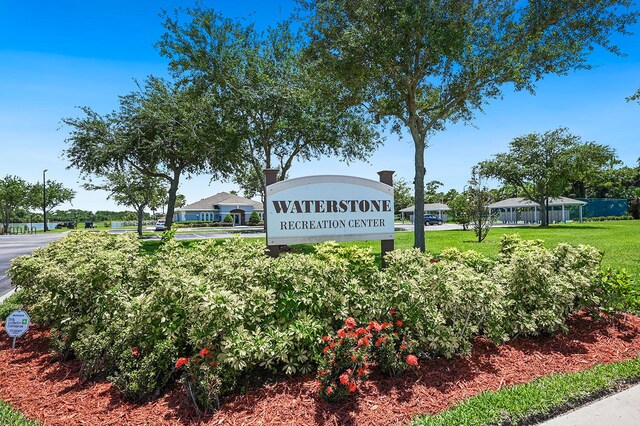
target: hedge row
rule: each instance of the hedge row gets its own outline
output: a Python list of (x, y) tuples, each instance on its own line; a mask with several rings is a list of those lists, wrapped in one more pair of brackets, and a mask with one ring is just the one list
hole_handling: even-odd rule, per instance
[(594, 247), (562, 244), (549, 251), (538, 241), (522, 241), (516, 236), (504, 236), (499, 256), (492, 260), (471, 251), (445, 250), (438, 259), (415, 250), (399, 250), (388, 254), (386, 271), (380, 270), (370, 249), (328, 243), (317, 245), (313, 254), (285, 254), (275, 259), (265, 256), (263, 244), (239, 239), (200, 242), (186, 249), (171, 239), (156, 254), (142, 254), (139, 240), (131, 234), (112, 236), (105, 233), (74, 233), (31, 254), (14, 260), (8, 274), (19, 289), (19, 302), (27, 306), (33, 320), (52, 327), (52, 349), (62, 358), (74, 356), (83, 361), (82, 374), (87, 377), (107, 377), (131, 399), (144, 399), (157, 392), (185, 370), (176, 368), (176, 361), (206, 353), (208, 383), (215, 383), (215, 396), (232, 391), (242, 377), (311, 372), (316, 366), (323, 347), (322, 337), (343, 326), (343, 318), (352, 317), (360, 323), (391, 320), (390, 310), (402, 316), (406, 337), (416, 344), (418, 353), (451, 357), (470, 352), (472, 338), (482, 334), (498, 344), (518, 334), (532, 335), (566, 329), (566, 315), (579, 309), (618, 308), (633, 285), (628, 275), (599, 270), (601, 255)]

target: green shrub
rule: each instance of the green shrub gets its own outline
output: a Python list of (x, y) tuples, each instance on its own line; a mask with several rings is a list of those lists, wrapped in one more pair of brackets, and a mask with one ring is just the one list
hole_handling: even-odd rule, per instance
[(224, 217), (223, 222), (226, 224), (232, 224), (234, 223), (234, 219), (232, 215), (230, 214), (228, 214)]
[(253, 211), (250, 216), (249, 219), (249, 225), (258, 225), (262, 222), (259, 214), (255, 211)]
[[(475, 251), (471, 250), (463, 252), (456, 248), (449, 248), (442, 251), (440, 255), (440, 260), (446, 260), (454, 262), (459, 262), (479, 273), (489, 273), (494, 267), (497, 261), (483, 256)], [(432, 263), (436, 263), (434, 260)]]
[(182, 357), (177, 360), (175, 366), (176, 369), (182, 369), (183, 373), (180, 380), (190, 400), (194, 402), (196, 409), (205, 413), (217, 410), (220, 406), (220, 396), (223, 394), (232, 390), (235, 384), (235, 376), (232, 371), (223, 369), (216, 360), (215, 362), (213, 351), (208, 348), (203, 348), (197, 354), (190, 358)]
[(573, 247), (562, 243), (552, 250), (544, 248), (541, 241), (522, 241), (516, 236), (511, 236), (502, 239), (501, 260), (492, 273), (492, 279), (505, 290), (505, 329), (508, 335), (513, 336), (517, 334), (536, 335), (543, 332), (550, 333), (560, 330), (566, 330), (566, 319), (568, 314), (580, 308), (580, 302), (590, 290), (591, 282), (596, 274), (602, 254), (590, 246)]
[(599, 270), (598, 275), (593, 279), (591, 289), (586, 295), (587, 299), (585, 305), (589, 307), (592, 314), (597, 315), (601, 312), (611, 315), (629, 311), (637, 314), (640, 313), (640, 284), (634, 281), (626, 270), (622, 270), (618, 271), (607, 267)]
[(154, 345), (147, 350), (139, 349), (141, 355), (134, 355), (134, 348), (129, 348), (121, 353), (119, 358), (120, 363), (117, 369), (109, 379), (130, 399), (135, 401), (144, 400), (161, 391), (168, 382), (173, 372), (175, 360), (179, 352), (175, 343), (170, 339), (155, 341)]
[(438, 261), (428, 254), (415, 249), (411, 250), (393, 252), (388, 255), (384, 283), (380, 289), (381, 304), (395, 307), (401, 312), (413, 339), (422, 347), (436, 354), (450, 357), (470, 351), (472, 338), (481, 332), (498, 343), (506, 338), (502, 327), (504, 312), (504, 288), (492, 281), (485, 275), (478, 274), (470, 267), (459, 261), (450, 253), (449, 258)]
[(146, 261), (140, 257), (140, 244), (136, 236), (124, 234), (117, 239), (105, 232), (98, 233), (73, 233), (62, 239), (51, 243), (45, 248), (37, 249), (31, 256), (22, 256), (13, 260), (9, 271), (13, 284), (21, 289), (19, 298), (21, 302), (28, 306), (33, 321), (43, 323), (61, 330), (66, 339), (59, 345), (60, 353), (63, 357), (68, 354), (71, 346), (80, 331), (88, 325), (94, 325), (98, 332), (117, 308), (111, 295), (140, 291), (142, 283), (139, 278)]
[(627, 215), (619, 216), (610, 216), (588, 217), (584, 217), (583, 220), (585, 222), (594, 222), (611, 221), (628, 220), (632, 220), (634, 219), (632, 215), (628, 214)]
[(185, 221), (181, 222), (173, 222), (179, 228), (189, 228), (210, 227), (215, 227), (226, 226), (225, 222), (202, 221)]
[(20, 295), (16, 293), (15, 292), (0, 303), (0, 321), (4, 321), (8, 315), (15, 310), (23, 309), (23, 303), (21, 302)]

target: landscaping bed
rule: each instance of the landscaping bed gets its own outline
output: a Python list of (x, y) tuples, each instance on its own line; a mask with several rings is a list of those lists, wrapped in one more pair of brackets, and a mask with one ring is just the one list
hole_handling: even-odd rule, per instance
[(334, 424), (360, 424), (395, 425), (407, 423), (419, 414), (435, 414), (458, 402), (485, 391), (530, 381), (550, 374), (585, 370), (597, 364), (608, 363), (636, 358), (640, 352), (640, 320), (635, 315), (612, 321), (594, 320), (584, 314), (575, 314), (568, 320), (569, 333), (533, 338), (516, 338), (499, 347), (481, 337), (474, 338), (471, 355), (451, 359), (439, 358), (422, 361), (419, 367), (400, 377), (390, 378), (374, 374), (353, 397), (339, 403), (330, 403), (317, 396), (318, 385), (314, 375), (308, 374), (274, 382), (227, 397), (217, 413), (207, 416), (198, 416), (179, 385), (173, 385), (166, 394), (138, 404), (125, 401), (113, 385), (105, 381), (84, 381), (79, 378), (80, 361), (56, 362), (49, 353), (49, 332), (42, 328), (34, 328), (18, 341), (15, 352), (11, 351), (10, 339), (4, 338), (0, 344), (0, 362), (5, 366), (0, 373), (0, 392), (2, 399), (29, 417), (48, 425), (88, 424), (163, 425)]

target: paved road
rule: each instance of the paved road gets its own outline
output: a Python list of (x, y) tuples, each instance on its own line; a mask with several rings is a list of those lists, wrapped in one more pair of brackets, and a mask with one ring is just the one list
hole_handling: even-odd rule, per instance
[(4, 235), (0, 236), (0, 296), (4, 295), (12, 290), (11, 282), (6, 273), (10, 265), (11, 259), (21, 255), (28, 254), (37, 248), (44, 246), (50, 242), (59, 239), (67, 233), (50, 233), (48, 234), (22, 235)]

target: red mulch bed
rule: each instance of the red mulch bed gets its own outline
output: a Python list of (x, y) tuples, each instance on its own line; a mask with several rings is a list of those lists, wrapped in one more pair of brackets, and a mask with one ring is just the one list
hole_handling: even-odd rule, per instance
[(10, 340), (3, 332), (0, 347), (0, 397), (29, 417), (48, 425), (322, 425), (397, 425), (406, 423), (419, 414), (436, 413), (480, 392), (529, 381), (556, 372), (572, 372), (587, 369), (599, 363), (608, 363), (635, 358), (640, 352), (640, 319), (634, 315), (612, 323), (594, 321), (583, 315), (576, 315), (569, 320), (570, 334), (535, 339), (518, 338), (498, 347), (481, 338), (475, 339), (472, 356), (450, 360), (440, 359), (422, 362), (419, 368), (401, 378), (372, 377), (354, 398), (343, 403), (327, 403), (316, 396), (317, 387), (312, 374), (267, 385), (230, 398), (224, 404), (220, 411), (211, 416), (199, 417), (189, 405), (179, 387), (172, 388), (164, 395), (143, 404), (134, 404), (124, 401), (115, 388), (107, 382), (84, 382), (78, 379), (79, 363), (75, 361), (58, 363), (53, 361), (47, 350), (48, 340), (46, 331), (35, 327), (17, 341), (16, 350), (12, 354)]

